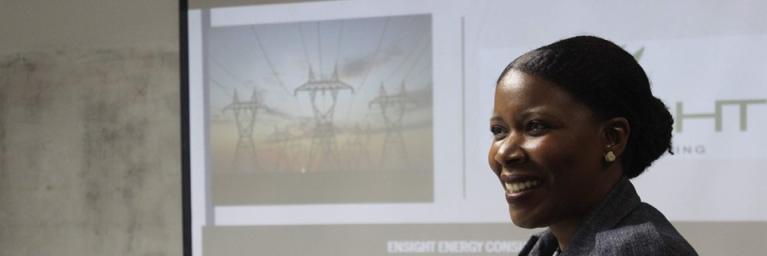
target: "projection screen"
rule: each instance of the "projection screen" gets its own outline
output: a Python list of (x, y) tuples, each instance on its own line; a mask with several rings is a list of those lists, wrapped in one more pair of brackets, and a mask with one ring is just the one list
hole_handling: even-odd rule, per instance
[(511, 225), (502, 191), (486, 162), (491, 135), (488, 129), (495, 80), (505, 65), (520, 54), (544, 44), (575, 35), (596, 35), (612, 40), (631, 53), (648, 72), (654, 92), (666, 103), (675, 119), (673, 143), (676, 154), (663, 156), (643, 175), (633, 180), (642, 199), (662, 211), (702, 255), (749, 255), (767, 249), (767, 187), (760, 184), (766, 178), (767, 138), (767, 22), (764, 18), (767, 2), (757, 1), (547, 1), (390, 0), (384, 1), (295, 1), (265, 4), (243, 1), (191, 1), (187, 14), (189, 131), (189, 172), (191, 224), (185, 231), (191, 233), (187, 255), (435, 255), (448, 254), (469, 255), (516, 254), (533, 231)]

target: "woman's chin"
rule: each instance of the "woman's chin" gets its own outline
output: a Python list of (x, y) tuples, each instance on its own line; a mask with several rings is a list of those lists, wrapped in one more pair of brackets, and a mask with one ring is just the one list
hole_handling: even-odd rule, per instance
[(510, 216), (513, 223), (517, 226), (523, 228), (530, 229), (539, 228), (547, 225), (541, 223), (534, 215), (528, 214), (510, 209)]
[(521, 221), (516, 220), (512, 218), (512, 222), (517, 226), (521, 228), (530, 229), (538, 228), (541, 227), (541, 226), (533, 224), (533, 223)]

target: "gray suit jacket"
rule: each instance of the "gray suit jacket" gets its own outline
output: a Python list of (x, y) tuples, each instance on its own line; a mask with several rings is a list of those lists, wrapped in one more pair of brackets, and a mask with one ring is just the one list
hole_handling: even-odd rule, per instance
[[(559, 256), (592, 255), (698, 255), (695, 251), (664, 216), (663, 214), (649, 204), (642, 203), (633, 186), (627, 179), (622, 179), (599, 205), (585, 218), (584, 222), (580, 224), (566, 250), (562, 252)], [(519, 255), (540, 256), (550, 256), (558, 247), (558, 242), (549, 229), (531, 237)]]

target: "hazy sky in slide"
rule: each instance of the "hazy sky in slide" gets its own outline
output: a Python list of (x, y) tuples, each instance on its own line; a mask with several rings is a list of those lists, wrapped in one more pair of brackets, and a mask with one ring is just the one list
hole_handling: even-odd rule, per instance
[[(210, 77), (209, 98), (210, 114), (215, 119), (231, 119), (232, 115), (223, 113), (223, 108), (231, 102), (235, 89), (240, 100), (248, 100), (256, 88), (267, 106), (286, 114), (288, 118), (312, 116), (309, 96), (302, 92), (294, 97), (294, 90), (307, 81), (310, 67), (318, 78), (330, 78), (336, 66), (341, 80), (354, 87), (356, 92), (340, 91), (336, 108), (336, 120), (345, 121), (361, 120), (374, 111), (369, 109), (368, 102), (378, 96), (382, 83), (388, 94), (398, 93), (404, 80), (408, 92), (431, 109), (432, 66), (431, 64), (431, 15), (400, 16), (290, 23), (218, 27), (213, 28), (210, 33), (210, 57), (208, 64)], [(330, 95), (318, 94), (318, 102), (328, 106)], [(419, 115), (415, 119), (430, 118), (431, 110)]]

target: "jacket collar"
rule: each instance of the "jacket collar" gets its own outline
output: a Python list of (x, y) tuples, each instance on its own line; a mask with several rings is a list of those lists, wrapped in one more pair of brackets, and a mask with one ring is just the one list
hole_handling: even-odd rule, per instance
[[(574, 255), (586, 255), (593, 248), (595, 241), (595, 234), (602, 230), (609, 229), (617, 225), (620, 221), (637, 207), (641, 206), (641, 201), (633, 185), (625, 178), (621, 178), (607, 195), (604, 200), (587, 215), (584, 220), (578, 227), (567, 250), (560, 254), (561, 256)], [(552, 255), (554, 251), (558, 248), (558, 243), (556, 239), (549, 229), (532, 236), (520, 253), (520, 255), (528, 255), (532, 256), (545, 255)]]

